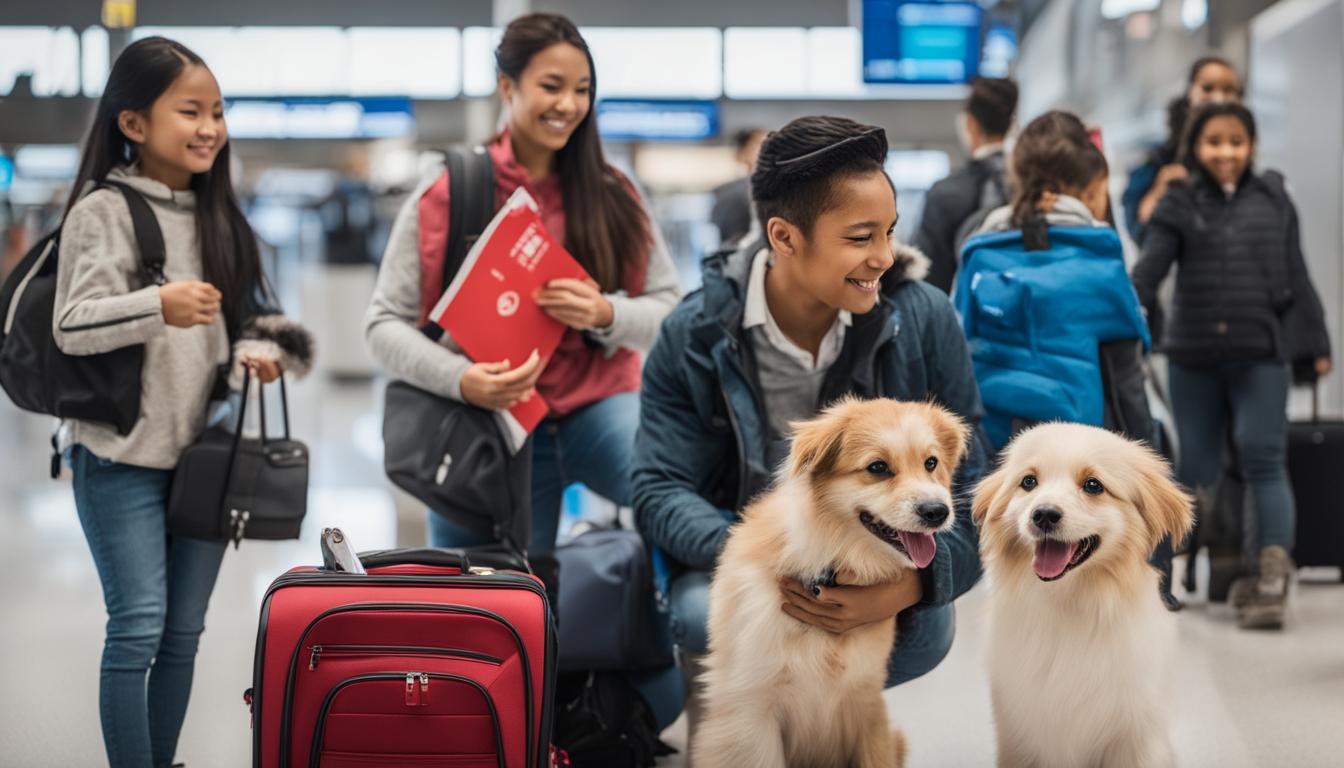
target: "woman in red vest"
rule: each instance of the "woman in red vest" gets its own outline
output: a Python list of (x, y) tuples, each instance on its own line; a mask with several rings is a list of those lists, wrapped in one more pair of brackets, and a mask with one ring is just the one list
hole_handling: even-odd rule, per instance
[[(441, 295), (449, 213), (447, 172), (425, 182), (404, 205), (393, 227), (368, 315), (366, 335), (371, 352), (392, 375), (422, 389), (488, 409), (503, 410), (538, 393), (550, 407), (549, 415), (533, 434), (531, 553), (554, 549), (563, 490), (577, 481), (621, 506), (629, 505), (629, 465), (638, 418), (641, 353), (653, 344), (662, 320), (680, 298), (677, 271), (633, 185), (605, 161), (592, 108), (597, 96), (592, 56), (574, 24), (562, 16), (538, 13), (520, 17), (509, 25), (496, 52), (500, 96), (508, 112), (507, 126), (486, 145), (496, 176), (493, 205), (497, 209), (520, 186), (536, 200), (545, 226), (585, 268), (592, 280), (554, 280), (536, 297), (545, 312), (568, 327), (557, 350), (544, 366), (535, 354), (527, 360), (469, 360), (449, 338), (435, 343), (417, 330)], [(484, 544), (483, 537), (431, 511), (428, 534), (432, 546), (448, 547)]]

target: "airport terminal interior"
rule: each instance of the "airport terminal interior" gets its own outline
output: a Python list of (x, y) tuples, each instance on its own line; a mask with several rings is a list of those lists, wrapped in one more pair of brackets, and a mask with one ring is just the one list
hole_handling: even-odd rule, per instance
[[(829, 114), (883, 129), (897, 215), (895, 238), (928, 250), (929, 188), (993, 153), (976, 100), (978, 82), (1011, 78), (1016, 114), (1001, 140), (1012, 158), (1022, 130), (1053, 109), (1077, 114), (1109, 170), (1095, 224), (1119, 235), (1116, 250), (1132, 270), (1164, 235), (1175, 244), (1182, 214), (1159, 202), (1139, 222), (1132, 178), (1166, 165), (1199, 175), (1202, 159), (1171, 155), (1173, 101), (1199, 115), (1197, 59), (1213, 56), (1234, 84), (1213, 102), (1241, 102), (1254, 115), (1252, 173), (1278, 170), (1329, 343), (1307, 361), (1308, 383), (1250, 395), (1283, 426), (1299, 536), (1280, 627), (1251, 629), (1220, 583), (1219, 569), (1265, 567), (1249, 543), (1231, 554), (1181, 547), (1174, 558), (1175, 641), (1160, 727), (1169, 731), (1176, 764), (1193, 768), (1327, 768), (1344, 759), (1344, 336), (1344, 0), (678, 0), (378, 0), (183, 2), (176, 0), (0, 0), (0, 279), (9, 277), (34, 245), (61, 224), (95, 113), (121, 51), (156, 35), (180, 42), (204, 60), (222, 93), (234, 192), (259, 242), (261, 266), (283, 313), (309, 330), (316, 359), (306, 377), (288, 376), (288, 429), (308, 447), (307, 512), (297, 539), (229, 544), (209, 604), (173, 765), (228, 768), (256, 761), (248, 703), (262, 602), (270, 583), (292, 567), (323, 564), (322, 531), (338, 526), (357, 550), (424, 547), (431, 540), (425, 502), (390, 481), (384, 466), (384, 392), (394, 376), (366, 344), (366, 322), (400, 209), (443, 169), (446, 148), (486, 143), (509, 126), (514, 84), (497, 68), (496, 51), (511, 20), (540, 11), (572, 19), (590, 49), (597, 91), (590, 108), (606, 159), (636, 188), (674, 270), (667, 291), (686, 297), (702, 286), (702, 259), (763, 233), (746, 184), (762, 142), (798, 117)], [(0, 767), (108, 766), (104, 730), (118, 719), (100, 699), (100, 668), (108, 617), (102, 585), (77, 509), (70, 461), (51, 479), (56, 417), (19, 409), (7, 396), (0, 406)], [(996, 765), (996, 736), (990, 677), (992, 574), (954, 601), (955, 634), (946, 657), (925, 675), (883, 691), (889, 722), (903, 731), (911, 768)], [(1166, 434), (1175, 434), (1190, 391), (1190, 366), (1170, 360), (1154, 332), (1144, 395)], [(559, 542), (591, 525), (636, 527), (640, 514), (577, 482), (563, 490)], [(660, 766), (690, 766), (688, 716), (678, 704), (662, 718)], [(1231, 260), (1243, 242), (1263, 243), (1233, 220), (1200, 218), (1193, 232), (1215, 226), (1205, 258)], [(1182, 301), (1181, 261), (1154, 301), (1169, 309)], [(1251, 484), (1235, 505), (1249, 521), (1264, 497)], [(1195, 493), (1197, 515), (1216, 518), (1210, 493)], [(970, 282), (958, 279), (951, 302), (960, 311)], [(178, 407), (166, 398), (141, 402), (145, 411)], [(1042, 711), (1062, 732), (1069, 713)], [(268, 387), (272, 433), (280, 398)], [(1178, 470), (1188, 441), (1173, 446)], [(650, 610), (669, 610), (660, 590)], [(1181, 307), (1164, 313), (1179, 327)]]

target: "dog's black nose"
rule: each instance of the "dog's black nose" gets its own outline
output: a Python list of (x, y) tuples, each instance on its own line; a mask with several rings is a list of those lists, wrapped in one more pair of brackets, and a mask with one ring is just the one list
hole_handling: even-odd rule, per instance
[(1042, 506), (1035, 509), (1032, 514), (1032, 519), (1035, 526), (1040, 530), (1047, 533), (1055, 529), (1058, 525), (1062, 517), (1062, 512), (1057, 508), (1053, 506)]
[(918, 505), (917, 512), (924, 523), (935, 527), (943, 523), (948, 517), (950, 513), (948, 506), (941, 502), (925, 502)]

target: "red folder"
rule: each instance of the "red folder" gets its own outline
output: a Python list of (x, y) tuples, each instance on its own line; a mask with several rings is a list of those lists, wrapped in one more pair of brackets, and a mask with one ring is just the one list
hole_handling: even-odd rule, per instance
[[(535, 201), (524, 189), (518, 188), (492, 220), (468, 254), (461, 268), (428, 318), (445, 330), (473, 362), (495, 362), (507, 360), (513, 368), (527, 361), (535, 349), (544, 365), (550, 360), (567, 327), (547, 314), (535, 303), (534, 294), (552, 280), (566, 278), (589, 280), (587, 272), (543, 226)], [(504, 421), (517, 449), (550, 409), (540, 396), (536, 395), (512, 408)]]

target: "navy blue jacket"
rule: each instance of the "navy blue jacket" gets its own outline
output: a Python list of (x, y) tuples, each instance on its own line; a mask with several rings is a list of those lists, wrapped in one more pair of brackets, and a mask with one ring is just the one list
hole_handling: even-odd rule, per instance
[[(667, 318), (645, 364), (639, 429), (631, 472), (636, 523), (646, 538), (683, 567), (712, 570), (740, 510), (774, 481), (773, 467), (767, 466), (768, 423), (759, 390), (751, 344), (741, 327), (750, 262), (760, 243), (729, 255), (719, 254), (704, 261), (702, 288), (686, 297)], [(906, 278), (869, 313), (855, 317), (839, 358), (827, 374), (818, 408), (846, 394), (922, 401), (931, 398), (964, 418), (973, 428), (973, 443), (955, 478), (957, 520), (953, 529), (940, 536), (935, 560), (924, 571), (924, 605), (945, 605), (972, 587), (979, 577), (978, 533), (969, 515), (970, 492), (988, 467), (987, 443), (979, 426), (983, 411), (963, 333), (947, 295), (919, 280), (928, 262), (918, 251), (902, 250), (893, 269)]]

